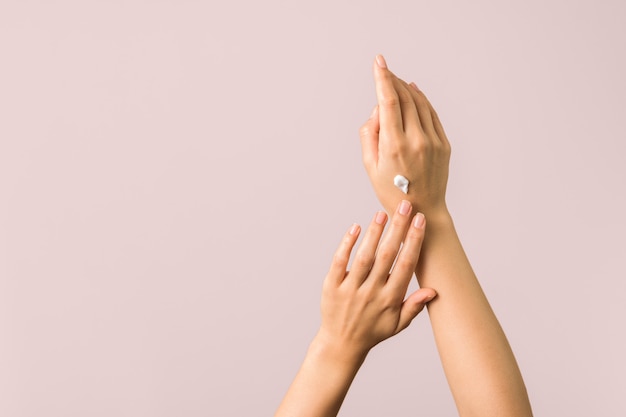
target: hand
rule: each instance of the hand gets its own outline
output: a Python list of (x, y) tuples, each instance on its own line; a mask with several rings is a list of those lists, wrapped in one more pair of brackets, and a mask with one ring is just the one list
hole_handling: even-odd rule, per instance
[[(447, 212), (445, 197), (451, 148), (437, 114), (424, 94), (414, 83), (408, 85), (393, 74), (388, 68), (383, 57), (378, 55), (374, 64), (374, 71), (378, 103), (369, 119), (360, 129), (364, 165), (378, 198), (385, 209), (390, 213), (401, 199), (407, 199), (419, 210), (429, 217), (434, 216), (441, 211)], [(397, 174), (405, 176), (409, 181), (408, 195), (394, 186), (393, 179)]]
[(418, 290), (405, 299), (406, 293), (417, 263), (424, 235), (425, 220), (423, 214), (419, 213), (412, 220), (410, 203), (405, 200), (400, 203), (392, 220), (392, 225), (379, 245), (388, 216), (383, 212), (377, 213), (369, 227), (357, 251), (351, 270), (346, 272), (351, 252), (360, 232), (360, 226), (354, 225), (346, 235), (334, 256), (330, 270), (324, 282), (321, 306), (322, 314), (322, 324), (317, 338), (350, 355), (365, 355), (373, 346), (405, 329), (423, 308), (426, 303), (436, 296), (436, 292), (432, 289), (425, 288)]

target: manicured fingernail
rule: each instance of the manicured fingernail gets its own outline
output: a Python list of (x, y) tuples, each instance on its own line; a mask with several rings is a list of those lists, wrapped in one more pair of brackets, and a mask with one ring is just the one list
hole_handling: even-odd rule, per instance
[(387, 65), (385, 60), (383, 56), (381, 55), (377, 55), (376, 58), (377, 65), (381, 68), (387, 68)]
[(399, 213), (403, 215), (408, 215), (412, 208), (410, 202), (403, 200), (400, 205), (399, 209)]
[(414, 227), (419, 229), (419, 228), (423, 227), (424, 223), (424, 215), (421, 213), (417, 213), (414, 219), (413, 226), (414, 224)]
[(376, 214), (375, 218), (375, 222), (378, 224), (384, 224), (385, 220), (386, 222), (387, 216), (385, 212), (380, 211)]
[(435, 298), (437, 295), (436, 291), (434, 294), (432, 294), (428, 295), (425, 299), (425, 302), (428, 302)]
[(355, 223), (355, 225), (354, 223), (350, 229), (349, 234), (352, 235), (356, 235), (358, 232), (360, 228), (360, 226), (359, 225)]
[(415, 90), (419, 92), (420, 90), (417, 85), (413, 82), (412, 81), (409, 85), (413, 87)]

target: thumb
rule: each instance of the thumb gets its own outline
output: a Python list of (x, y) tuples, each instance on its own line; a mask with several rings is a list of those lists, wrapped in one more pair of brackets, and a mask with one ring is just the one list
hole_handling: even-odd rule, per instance
[(414, 292), (408, 297), (405, 300), (402, 305), (396, 334), (408, 327), (412, 321), (423, 309), (426, 304), (434, 298), (437, 294), (435, 290), (428, 288), (423, 288)]
[(373, 111), (370, 117), (360, 128), (359, 132), (362, 148), (362, 156), (365, 167), (368, 171), (372, 167), (377, 165), (378, 161), (378, 147), (380, 124), (378, 110), (378, 106), (376, 106)]

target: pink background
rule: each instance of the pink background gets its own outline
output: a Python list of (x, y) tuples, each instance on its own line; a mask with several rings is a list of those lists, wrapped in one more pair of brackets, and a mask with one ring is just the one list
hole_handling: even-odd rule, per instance
[[(321, 282), (338, 240), (352, 222), (366, 223), (379, 207), (361, 164), (357, 130), (375, 104), (371, 62), (381, 52), (398, 75), (419, 85), (437, 108), (453, 146), (448, 201), (465, 247), (518, 357), (537, 416), (626, 416), (625, 303), (626, 121), (626, 4), (623, 0), (441, 1), (144, 1), (0, 1), (0, 416), (271, 416), (296, 372), (318, 324)], [(425, 313), (403, 334), (375, 348), (355, 381), (342, 410), (345, 416), (452, 416), (455, 412)]]

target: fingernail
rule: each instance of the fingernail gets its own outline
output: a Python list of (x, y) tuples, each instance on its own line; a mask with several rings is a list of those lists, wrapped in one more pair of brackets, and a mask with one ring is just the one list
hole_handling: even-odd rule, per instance
[(403, 200), (400, 205), (399, 209), (399, 213), (403, 215), (408, 215), (412, 208), (410, 202)]
[(375, 218), (375, 222), (378, 224), (383, 224), (386, 220), (387, 217), (385, 212), (380, 211), (376, 214)]
[(360, 226), (359, 225), (355, 223), (355, 225), (354, 223), (350, 229), (349, 234), (352, 235), (356, 235), (358, 232), (360, 228)]
[(412, 81), (409, 85), (413, 87), (416, 91), (420, 92), (420, 90), (417, 85), (413, 82)]
[(419, 228), (423, 227), (424, 223), (424, 215), (421, 213), (417, 213), (414, 219), (413, 226), (414, 224), (414, 227), (419, 229)]
[(376, 114), (378, 109), (378, 105), (376, 105), (372, 111), (370, 117), (370, 119), (374, 117), (375, 117)]
[(434, 294), (429, 295), (425, 298), (425, 302), (428, 302), (435, 298), (437, 295), (436, 291)]
[(387, 68), (387, 65), (385, 60), (383, 56), (381, 55), (377, 55), (376, 58), (377, 65), (381, 68)]

